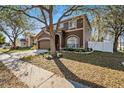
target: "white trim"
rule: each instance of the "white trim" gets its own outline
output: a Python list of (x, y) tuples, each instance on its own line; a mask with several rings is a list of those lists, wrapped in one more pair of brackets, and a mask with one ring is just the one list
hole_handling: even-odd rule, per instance
[(47, 31), (44, 31), (45, 33), (50, 35), (51, 34)]
[(59, 35), (60, 37), (60, 34), (59, 33), (55, 33), (55, 35)]
[[(77, 22), (77, 19), (72, 19), (68, 22), (69, 26), (69, 30), (70, 29), (78, 27), (76, 26)], [(71, 23), (71, 27), (70, 25)]]
[(79, 30), (83, 30), (83, 28), (75, 28), (71, 30), (67, 30), (64, 32), (71, 32)]
[(79, 42), (78, 40), (79, 44), (79, 48), (80, 46), (80, 40), (79, 36), (72, 34), (74, 35), (69, 35), (69, 36), (65, 38), (66, 42), (66, 46), (67, 45), (67, 41), (69, 39), (67, 38), (74, 37), (78, 38)]
[(36, 35), (36, 37), (37, 37), (43, 34), (44, 33), (48, 34), (49, 35), (51, 34), (47, 31), (40, 31), (39, 34)]
[(51, 39), (46, 37), (45, 38), (41, 38), (37, 41), (44, 40), (49, 40)]
[(78, 38), (79, 40), (80, 42), (80, 40), (79, 36), (78, 36), (74, 34), (71, 34), (73, 35), (68, 35), (70, 36), (66, 37), (66, 39), (70, 37), (74, 37), (73, 36)]

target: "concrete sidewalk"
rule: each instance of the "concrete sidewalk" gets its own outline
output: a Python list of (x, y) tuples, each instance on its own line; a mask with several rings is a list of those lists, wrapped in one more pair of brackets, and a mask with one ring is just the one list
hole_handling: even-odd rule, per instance
[[(13, 74), (20, 79), (20, 81), (24, 82), (26, 84), (30, 87), (35, 88), (72, 88), (76, 87), (81, 88), (86, 88), (87, 86), (81, 84), (70, 80), (68, 80), (64, 78), (59, 77), (53, 73), (38, 67), (27, 62), (25, 62), (18, 59), (21, 57), (26, 55), (22, 55), (21, 53), (16, 55), (9, 57), (8, 59), (2, 61), (8, 68), (9, 69), (10, 69)], [(34, 55), (32, 54), (36, 54), (33, 52), (31, 54), (30, 52), (28, 55), (29, 57), (29, 54)]]

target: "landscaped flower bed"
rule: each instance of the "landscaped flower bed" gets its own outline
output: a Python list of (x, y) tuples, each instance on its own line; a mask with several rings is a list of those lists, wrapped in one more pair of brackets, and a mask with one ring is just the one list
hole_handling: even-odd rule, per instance
[[(52, 55), (48, 52), (48, 53), (43, 54), (43, 57), (48, 60), (49, 60), (53, 59)], [(57, 57), (60, 58), (63, 56), (62, 53), (57, 53)]]
[(94, 51), (90, 48), (86, 49), (78, 48), (77, 49), (73, 48), (66, 48), (61, 51), (66, 52), (70, 52), (83, 54), (88, 54), (93, 52)]

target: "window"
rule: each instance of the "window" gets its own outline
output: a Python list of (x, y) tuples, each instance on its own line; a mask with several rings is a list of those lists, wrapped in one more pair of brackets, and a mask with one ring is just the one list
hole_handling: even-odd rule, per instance
[(73, 22), (71, 21), (69, 21), (69, 28), (73, 28)]
[(76, 23), (75, 25), (76, 21), (76, 20), (73, 19), (69, 21), (69, 29), (76, 28)]
[(74, 29), (75, 28), (77, 27), (77, 20), (73, 20)]
[(71, 36), (71, 37), (67, 39), (67, 47), (70, 48), (78, 48), (79, 46), (79, 39), (77, 37), (73, 36)]
[(56, 25), (57, 27), (56, 23), (54, 26), (53, 24), (53, 30), (56, 31)]
[(64, 30), (67, 30), (68, 28), (68, 22), (65, 22), (64, 25)]
[(82, 28), (83, 26), (83, 18), (79, 18), (81, 19), (77, 19), (77, 28)]
[(60, 23), (60, 28), (63, 28), (63, 23)]

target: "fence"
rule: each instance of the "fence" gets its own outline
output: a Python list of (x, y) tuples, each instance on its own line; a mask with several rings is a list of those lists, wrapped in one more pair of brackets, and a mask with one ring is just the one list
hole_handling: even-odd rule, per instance
[(89, 41), (88, 43), (88, 47), (93, 49), (94, 50), (106, 52), (113, 52), (113, 42), (109, 41), (103, 42), (95, 42)]
[(124, 52), (124, 35), (123, 35), (119, 37), (118, 47), (118, 51), (120, 51)]

